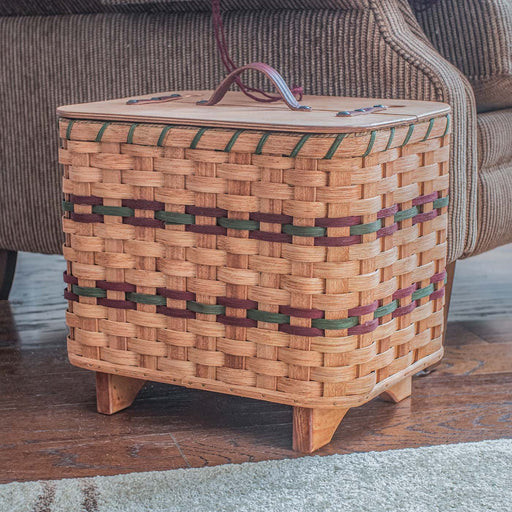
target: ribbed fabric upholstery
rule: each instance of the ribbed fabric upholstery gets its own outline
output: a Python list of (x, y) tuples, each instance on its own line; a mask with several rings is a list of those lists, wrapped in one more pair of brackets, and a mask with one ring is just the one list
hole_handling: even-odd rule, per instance
[[(483, 169), (510, 162), (512, 162), (512, 109), (505, 109), (491, 112), (482, 113), (478, 115), (478, 155), (479, 169)], [(511, 192), (511, 197), (510, 201), (512, 201), (512, 189)]]
[(482, 253), (501, 245), (512, 242), (512, 161), (505, 164), (479, 170), (478, 199), (478, 238), (474, 254)]
[(431, 7), (417, 12), (418, 19), (424, 30), (434, 45), (444, 57), (458, 67), (468, 78), (473, 86), (479, 112), (512, 106), (512, 0), (440, 0)]
[[(3, 53), (0, 62), (0, 99), (5, 130), (0, 142), (0, 190), (0, 248), (52, 253), (61, 251), (60, 200), (60, 171), (56, 162), (57, 134), (54, 111), (58, 105), (185, 88), (199, 89), (215, 87), (223, 75), (211, 34), (211, 21), (208, 13), (187, 13), (180, 15), (97, 15), (0, 18), (0, 37)], [(261, 60), (275, 66), (289, 81), (302, 84), (307, 93), (319, 94), (445, 100), (454, 106), (454, 138), (451, 179), (451, 221), (449, 258), (454, 260), (465, 251), (471, 252), (475, 239), (476, 187), (476, 135), (473, 97), (469, 86), (454, 68), (438, 56), (432, 47), (407, 27), (401, 10), (393, 0), (368, 0), (368, 9), (302, 11), (298, 10), (230, 12), (225, 21), (234, 60), (240, 63)]]
[[(196, 12), (211, 12), (211, 0), (15, 0), (0, 0), (0, 16), (24, 16), (47, 15), (79, 14), (120, 13), (126, 14), (135, 13), (173, 13)], [(367, 0), (221, 0), (221, 6), (224, 11), (236, 10), (285, 9), (358, 9), (369, 7)]]

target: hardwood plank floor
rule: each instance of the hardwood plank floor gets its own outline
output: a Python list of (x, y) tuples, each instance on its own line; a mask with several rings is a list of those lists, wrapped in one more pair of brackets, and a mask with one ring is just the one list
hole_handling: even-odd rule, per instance
[[(62, 272), (64, 265), (62, 257), (21, 254), (10, 302), (0, 302), (0, 482), (124, 473), (297, 457), (291, 449), (292, 408), (282, 405), (153, 383), (147, 384), (132, 407), (111, 417), (95, 413), (94, 374), (72, 367), (66, 358)], [(318, 455), (389, 449), (512, 437), (512, 316), (512, 295), (512, 245), (457, 263), (445, 358), (433, 374), (413, 379), (413, 397), (397, 405), (377, 400), (348, 412), (330, 445), (318, 451)]]

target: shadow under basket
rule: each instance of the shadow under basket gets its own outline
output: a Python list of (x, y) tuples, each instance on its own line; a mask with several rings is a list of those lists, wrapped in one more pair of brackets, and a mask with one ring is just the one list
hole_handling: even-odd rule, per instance
[(311, 112), (288, 112), (282, 104), (256, 105), (236, 92), (228, 93), (225, 106), (194, 106), (207, 92), (179, 93), (183, 99), (164, 104), (126, 105), (126, 99), (60, 108), (61, 161), (64, 169), (64, 219), (69, 338), (68, 349), (71, 364), (97, 372), (98, 411), (110, 414), (130, 405), (145, 380), (149, 380), (293, 405), (293, 449), (309, 453), (329, 442), (347, 410), (365, 403), (379, 395), (396, 402), (410, 395), (412, 375), (442, 358), (443, 318), (448, 194), (449, 106), (437, 103), (402, 101), (396, 110), (335, 119), (336, 111), (388, 100), (312, 97), (303, 100), (313, 107)]

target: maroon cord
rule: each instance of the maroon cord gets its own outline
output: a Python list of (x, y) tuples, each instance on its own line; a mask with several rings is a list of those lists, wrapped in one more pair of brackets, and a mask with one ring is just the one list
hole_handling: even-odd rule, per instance
[[(220, 4), (220, 0), (211, 0), (212, 10), (212, 19), (216, 44), (224, 67), (229, 74), (238, 67), (230, 57), (221, 14)], [(255, 88), (245, 85), (239, 77), (234, 81), (243, 93), (252, 99), (261, 102), (273, 102), (282, 101), (281, 96), (268, 93), (258, 88)], [(299, 102), (303, 96), (303, 88), (299, 86), (294, 86), (291, 91)]]

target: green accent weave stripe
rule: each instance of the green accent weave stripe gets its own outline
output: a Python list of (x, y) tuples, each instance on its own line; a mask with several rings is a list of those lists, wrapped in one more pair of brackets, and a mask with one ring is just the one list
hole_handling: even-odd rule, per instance
[(165, 140), (167, 134), (171, 128), (173, 128), (172, 124), (164, 127), (159, 137), (157, 144), (158, 147), (162, 147)]
[(435, 121), (435, 119), (434, 118), (430, 119), (430, 120), (428, 128), (426, 134), (422, 140), (422, 141), (426, 141), (429, 137), (433, 128)]
[(257, 146), (255, 150), (255, 154), (257, 155), (261, 155), (263, 147), (269, 137), (272, 133), (273, 132), (267, 132), (263, 134), (259, 141)]
[(106, 298), (107, 294), (106, 290), (94, 287), (85, 287), (76, 285), (72, 285), (72, 292), (80, 296), (99, 298)]
[(370, 140), (368, 146), (366, 150), (363, 154), (362, 157), (365, 157), (369, 155), (370, 154), (374, 144), (376, 136), (377, 131), (372, 131), (371, 133)]
[(77, 120), (71, 120), (68, 124), (66, 131), (66, 139), (69, 140), (70, 140), (71, 136), (71, 132), (72, 128), (76, 121)]
[(414, 207), (401, 211), (397, 212), (394, 216), (394, 218), (395, 222), (399, 222), (413, 217), (420, 213), (418, 207), (414, 206)]
[(224, 150), (224, 152), (230, 152), (233, 146), (237, 140), (240, 135), (244, 130), (240, 129), (235, 132), (229, 141)]
[(285, 324), (290, 322), (290, 316), (279, 313), (272, 313), (270, 312), (251, 309), (247, 311), (247, 317), (254, 320), (264, 322), (270, 323)]
[(106, 129), (111, 123), (112, 122), (105, 122), (100, 129), (96, 137), (95, 142), (101, 142), (103, 136)]
[(193, 215), (182, 213), (162, 211), (156, 211), (155, 214), (155, 218), (163, 221), (167, 224), (195, 224), (195, 216)]
[(282, 232), (288, 234), (295, 236), (310, 237), (321, 237), (326, 235), (326, 228), (322, 227), (308, 226), (297, 226), (288, 224), (282, 225)]
[(65, 211), (70, 212), (74, 212), (74, 203), (71, 203), (73, 202), (63, 200), (62, 203), (62, 209)]
[(324, 157), (324, 159), (332, 159), (338, 148), (347, 135), (346, 133), (340, 133), (342, 134), (338, 134), (328, 151)]
[(190, 145), (190, 149), (196, 149), (197, 145), (199, 142), (202, 136), (208, 129), (207, 127), (203, 127), (198, 130), (192, 141)]
[(307, 141), (311, 136), (311, 134), (307, 134), (303, 135), (290, 154), (289, 157), (293, 158), (297, 156), (299, 152)]
[(126, 295), (126, 300), (142, 304), (153, 305), (166, 305), (167, 300), (164, 296), (146, 294), (134, 292), (127, 292)]
[(135, 129), (140, 125), (137, 123), (133, 123), (135, 124), (132, 124), (129, 130), (127, 137), (127, 144), (133, 144), (133, 137)]
[(378, 231), (382, 227), (382, 223), (381, 219), (377, 219), (377, 220), (370, 223), (355, 225), (350, 227), (350, 235), (361, 235), (373, 233)]
[(385, 151), (389, 150), (392, 144), (395, 134), (395, 127), (393, 127), (390, 129), (390, 133), (387, 145), (386, 146)]
[(254, 230), (258, 230), (260, 226), (259, 222), (250, 220), (233, 219), (222, 217), (218, 219), (217, 224), (223, 227), (230, 229), (247, 230), (251, 231)]
[(414, 130), (414, 124), (410, 125), (406, 136), (403, 142), (400, 147), (403, 147), (408, 144), (410, 140)]
[(450, 114), (447, 114), (446, 119), (446, 126), (445, 130), (443, 134), (443, 137), (447, 135), (449, 131), (450, 128), (450, 124), (451, 118)]
[(430, 284), (430, 285), (424, 288), (419, 289), (413, 292), (412, 296), (412, 300), (415, 300), (423, 298), (428, 296), (435, 291), (434, 284)]
[(433, 201), (433, 208), (436, 209), (448, 206), (449, 202), (449, 196), (445, 196), (447, 197), (442, 197), (437, 199)]
[(92, 208), (92, 213), (103, 215), (117, 216), (126, 217), (133, 217), (135, 213), (132, 208), (124, 207), (107, 206), (99, 205), (93, 205)]
[(359, 317), (350, 317), (343, 319), (312, 319), (312, 327), (328, 330), (338, 330), (347, 329), (354, 326), (358, 325), (359, 321)]
[(399, 300), (395, 300), (390, 303), (386, 305), (381, 306), (376, 309), (374, 313), (374, 318), (380, 318), (387, 315), (392, 313), (397, 309), (399, 305)]
[(225, 314), (225, 306), (221, 305), (213, 304), (207, 304), (201, 303), (194, 301), (187, 301), (187, 309), (194, 312), (202, 314), (206, 314), (219, 315)]

